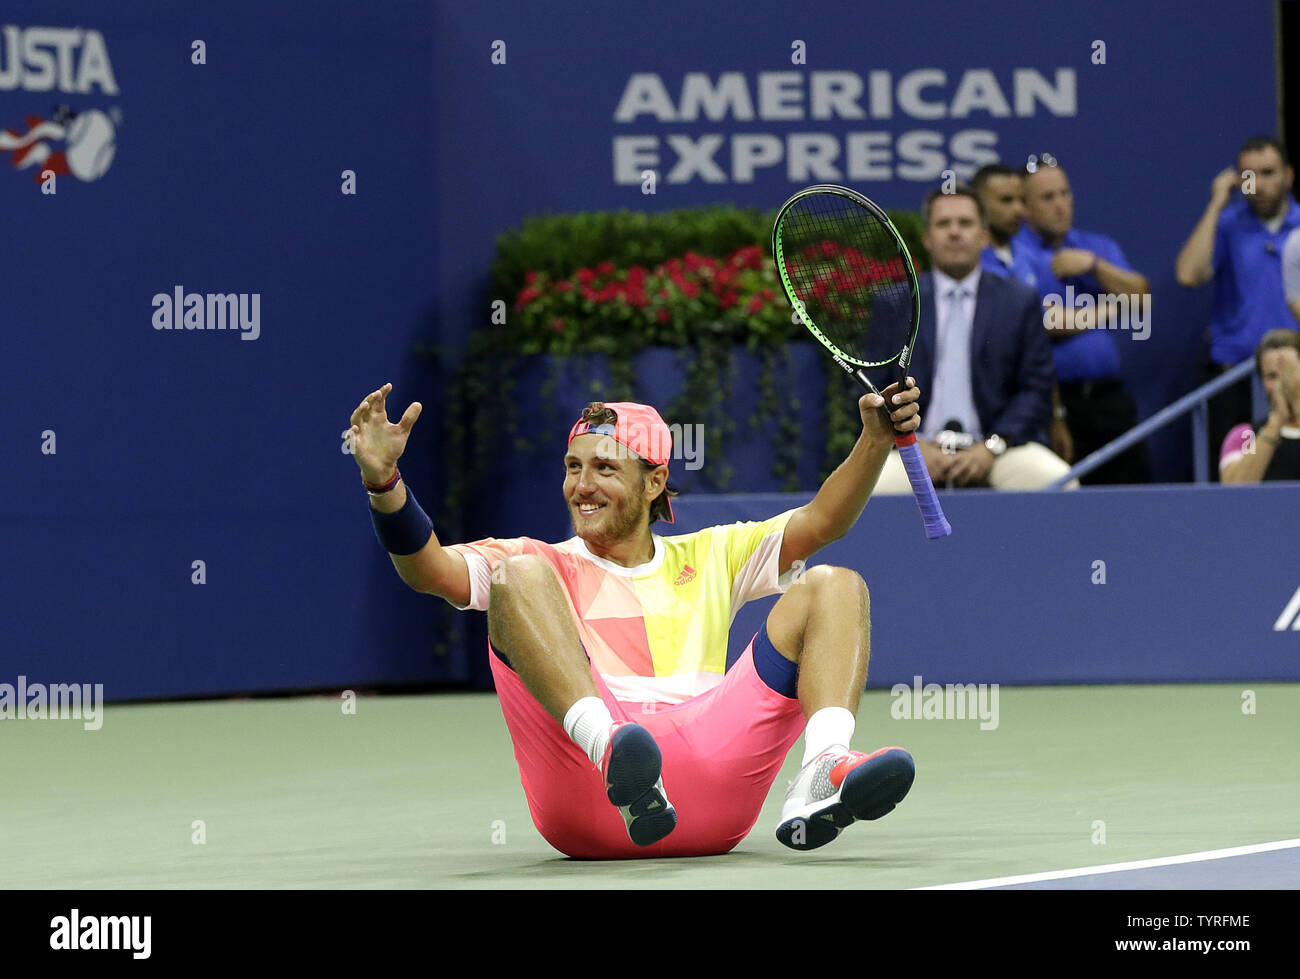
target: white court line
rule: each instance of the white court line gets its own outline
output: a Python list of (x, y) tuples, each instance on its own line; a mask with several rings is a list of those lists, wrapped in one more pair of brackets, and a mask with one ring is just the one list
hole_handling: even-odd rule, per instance
[(1220, 859), (1278, 850), (1300, 847), (1300, 838), (1282, 841), (1199, 852), (1169, 857), (1165, 857), (1057, 871), (1045, 872), (915, 888), (919, 890), (964, 889), (975, 889), (1071, 878), (1076, 877), (1135, 870)]

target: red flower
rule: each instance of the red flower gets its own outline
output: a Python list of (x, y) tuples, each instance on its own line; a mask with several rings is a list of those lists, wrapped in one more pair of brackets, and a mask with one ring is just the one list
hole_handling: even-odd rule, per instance
[(700, 290), (699, 286), (695, 282), (687, 281), (682, 281), (679, 285), (683, 293), (687, 298), (694, 299), (699, 295)]
[(741, 248), (732, 253), (727, 260), (727, 264), (737, 269), (749, 268), (756, 269), (761, 268), (764, 262), (764, 251), (761, 245), (753, 245)]
[(580, 284), (585, 285), (589, 285), (595, 280), (595, 273), (589, 268), (580, 268), (577, 272), (577, 277)]
[(537, 290), (532, 288), (525, 288), (520, 292), (514, 309), (519, 310), (526, 306), (538, 297), (541, 293)]
[(537, 280), (538, 276), (538, 272), (534, 270), (531, 270), (526, 273), (525, 280), (526, 285), (532, 286)]
[(666, 307), (662, 307), (657, 310), (656, 317), (660, 323), (667, 323), (670, 319), (670, 312)]
[(738, 303), (738, 294), (733, 290), (728, 290), (720, 299), (720, 308), (725, 310), (730, 308)]
[(603, 276), (608, 276), (614, 273), (615, 267), (612, 261), (607, 260), (599, 263), (596, 267), (596, 272)]
[(572, 284), (566, 280), (559, 280), (555, 285), (556, 290), (560, 292), (568, 292), (573, 288)]
[(563, 332), (565, 328), (565, 321), (559, 317), (555, 317), (552, 322), (552, 329), (557, 332)]
[(862, 277), (873, 282), (877, 282), (889, 276), (885, 265), (875, 259), (867, 258), (859, 271), (862, 273)]
[(747, 307), (747, 311), (751, 314), (758, 314), (762, 309), (764, 304), (763, 299), (759, 296), (755, 296), (750, 302)]

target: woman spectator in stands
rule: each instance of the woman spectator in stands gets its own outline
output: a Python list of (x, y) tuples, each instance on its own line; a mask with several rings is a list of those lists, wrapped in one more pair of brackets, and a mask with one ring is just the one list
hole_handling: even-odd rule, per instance
[(1257, 368), (1270, 402), (1270, 411), (1265, 421), (1254, 425), (1243, 423), (1232, 429), (1221, 446), (1220, 477), (1222, 483), (1256, 483), (1262, 480), (1300, 480), (1300, 332), (1290, 329), (1274, 329), (1265, 334), (1257, 347), (1255, 355)]

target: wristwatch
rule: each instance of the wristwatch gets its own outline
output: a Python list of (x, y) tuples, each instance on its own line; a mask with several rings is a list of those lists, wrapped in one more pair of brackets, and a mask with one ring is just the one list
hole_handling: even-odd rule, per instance
[(1000, 457), (1008, 448), (1006, 441), (1000, 435), (992, 434), (987, 437), (984, 444), (991, 454), (996, 458)]

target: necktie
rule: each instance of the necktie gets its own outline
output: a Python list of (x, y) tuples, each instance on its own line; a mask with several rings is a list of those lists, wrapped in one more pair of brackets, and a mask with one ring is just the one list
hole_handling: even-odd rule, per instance
[(948, 291), (943, 328), (943, 334), (946, 335), (962, 312), (964, 300), (967, 294), (963, 287), (958, 286)]

